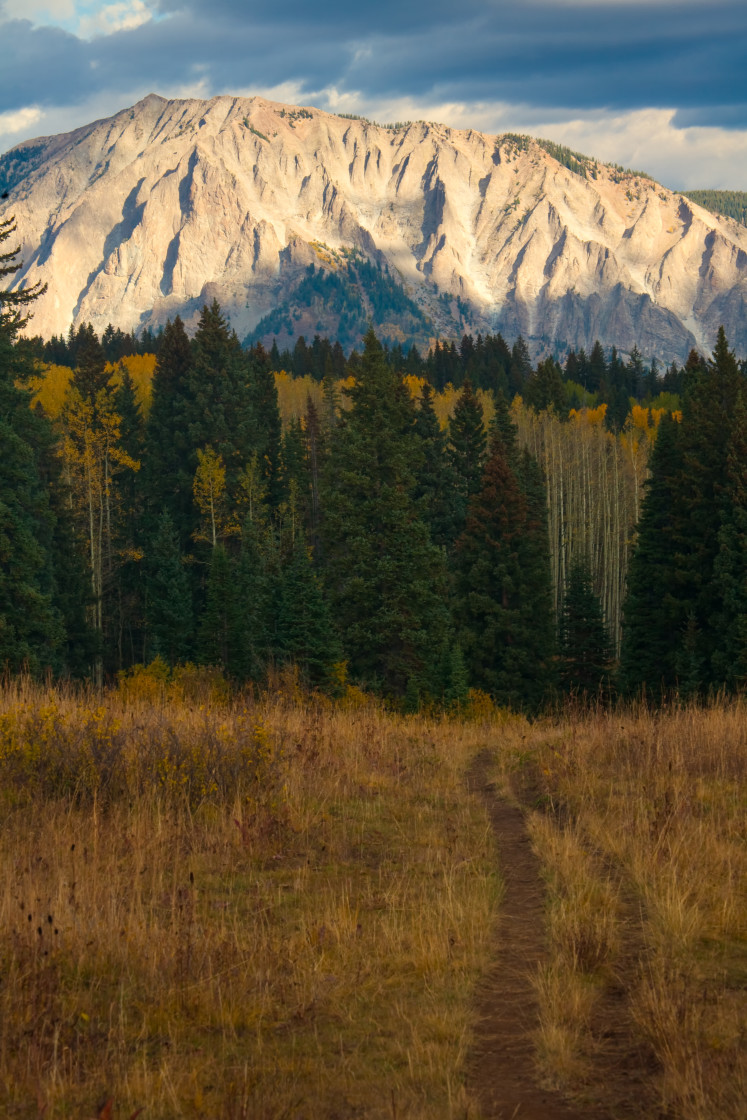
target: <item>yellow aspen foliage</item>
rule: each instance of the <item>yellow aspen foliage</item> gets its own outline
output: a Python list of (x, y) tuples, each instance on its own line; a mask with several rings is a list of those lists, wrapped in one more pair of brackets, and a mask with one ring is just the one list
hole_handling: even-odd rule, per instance
[(569, 421), (578, 426), (585, 425), (594, 428), (603, 428), (607, 409), (607, 403), (602, 403), (595, 408), (571, 409), (569, 413)]
[(305, 414), (307, 405), (307, 397), (311, 399), (317, 409), (321, 409), (322, 399), (322, 386), (309, 375), (297, 377), (281, 369), (273, 374), (278, 395), (278, 406), (283, 428), (287, 428), (291, 421), (302, 418)]
[(411, 398), (414, 400), (420, 400), (422, 396), (422, 390), (426, 380), (411, 374), (405, 374), (403, 378), (403, 383), (407, 388)]
[(193, 495), (201, 516), (200, 525), (194, 535), (195, 539), (208, 542), (214, 549), (219, 540), (238, 532), (238, 527), (229, 515), (226, 487), (226, 470), (222, 457), (216, 453), (211, 446), (197, 450), (198, 464), (193, 484)]
[(116, 364), (108, 363), (105, 368), (110, 375), (110, 384), (117, 387), (121, 384), (123, 372), (128, 371), (132, 380), (136, 398), (144, 417), (148, 416), (152, 395), (152, 383), (156, 362), (156, 356), (152, 353), (142, 355), (129, 355), (119, 360)]
[(73, 514), (82, 537), (86, 540), (91, 582), (92, 602), (90, 613), (92, 626), (100, 632), (103, 624), (103, 602), (106, 585), (121, 558), (115, 554), (114, 542), (120, 511), (118, 480), (124, 472), (140, 470), (140, 464), (121, 447), (121, 419), (114, 409), (112, 392), (107, 389), (101, 389), (93, 400), (84, 398), (74, 386), (69, 386), (61, 415), (64, 425), (61, 451), (65, 476), (70, 488)]
[(52, 364), (42, 364), (39, 368), (39, 374), (30, 381), (30, 386), (33, 392), (32, 405), (39, 403), (50, 418), (57, 419), (62, 412), (67, 392), (72, 376), (72, 371), (69, 367)]
[(434, 394), (433, 405), (434, 411), (442, 430), (446, 429), (449, 421), (453, 415), (455, 405), (460, 395), (460, 390), (455, 389), (450, 383), (445, 386), (444, 391)]
[(264, 524), (266, 517), (266, 502), (268, 490), (267, 482), (264, 476), (258, 454), (255, 450), (246, 466), (239, 472), (236, 499), (236, 503), (241, 515), (242, 521), (247, 518), (254, 523)]

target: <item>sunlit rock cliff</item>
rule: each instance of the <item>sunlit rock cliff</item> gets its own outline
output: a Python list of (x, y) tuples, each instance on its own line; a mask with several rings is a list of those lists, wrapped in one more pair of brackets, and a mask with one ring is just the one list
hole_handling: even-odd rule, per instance
[(488, 135), (421, 122), (391, 128), (251, 97), (167, 101), (153, 94), (130, 109), (66, 135), (26, 142), (0, 159), (0, 180), (9, 192), (0, 214), (15, 214), (25, 266), (19, 282), (47, 281), (48, 291), (37, 304), (31, 330), (44, 336), (66, 332), (71, 322), (90, 321), (99, 331), (109, 322), (127, 329), (158, 325), (178, 312), (189, 322), (205, 301), (217, 297), (241, 337), (290, 295), (312, 263), (325, 269), (340, 269), (353, 251), (387, 268), (431, 321), (434, 333), (500, 329), (510, 340), (521, 331), (536, 352), (564, 344), (590, 346), (595, 337), (626, 352), (636, 343), (645, 354), (682, 359), (693, 345), (709, 351), (720, 323), (738, 352), (747, 352), (747, 228), (713, 214), (651, 180), (588, 160), (580, 174), (558, 163), (540, 144), (521, 137)]

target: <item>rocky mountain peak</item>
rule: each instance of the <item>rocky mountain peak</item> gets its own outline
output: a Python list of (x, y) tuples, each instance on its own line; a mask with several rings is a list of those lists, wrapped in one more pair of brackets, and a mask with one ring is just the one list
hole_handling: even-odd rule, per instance
[[(66, 135), (28, 141), (0, 158), (0, 180), (11, 195), (0, 207), (17, 218), (25, 266), (19, 280), (48, 282), (48, 293), (38, 303), (31, 330), (47, 336), (86, 320), (100, 330), (109, 322), (127, 329), (158, 325), (179, 312), (189, 323), (205, 301), (217, 296), (242, 337), (287, 300), (312, 265), (327, 272), (339, 271), (351, 255), (383, 266), (438, 332), (499, 329), (510, 338), (521, 332), (537, 351), (564, 344), (589, 347), (596, 337), (626, 353), (633, 345), (662, 359), (683, 359), (693, 345), (710, 351), (720, 322), (737, 349), (747, 351), (747, 230), (644, 177), (590, 160), (565, 166), (553, 155), (554, 147), (517, 135), (494, 136), (421, 121), (391, 127), (256, 97), (169, 100), (152, 93), (134, 106)], [(324, 305), (314, 306), (320, 333), (326, 333)]]

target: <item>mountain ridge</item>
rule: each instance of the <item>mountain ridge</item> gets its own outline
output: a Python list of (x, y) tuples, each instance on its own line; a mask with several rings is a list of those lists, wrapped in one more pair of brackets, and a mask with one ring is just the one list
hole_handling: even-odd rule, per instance
[(693, 345), (708, 352), (721, 322), (737, 349), (747, 352), (747, 229), (640, 174), (585, 157), (588, 175), (563, 165), (547, 149), (552, 144), (513, 134), (493, 135), (421, 121), (387, 126), (257, 97), (167, 100), (153, 93), (130, 108), (66, 134), (27, 141), (0, 158), (0, 178), (11, 192), (0, 213), (16, 215), (25, 265), (18, 283), (49, 282), (30, 329), (47, 336), (88, 320), (99, 330), (109, 322), (127, 329), (158, 325), (177, 313), (193, 321), (203, 303), (217, 297), (241, 336), (251, 334), (263, 318), (288, 301), (312, 265), (334, 271), (338, 255), (352, 252), (387, 270), (438, 334), (454, 334), (466, 328), (525, 335), (536, 352), (601, 341), (628, 353), (633, 346), (666, 360), (683, 359)]

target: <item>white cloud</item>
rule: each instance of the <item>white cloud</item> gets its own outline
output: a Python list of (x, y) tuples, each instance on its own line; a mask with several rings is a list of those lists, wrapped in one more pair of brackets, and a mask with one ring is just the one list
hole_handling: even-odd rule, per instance
[(13, 137), (20, 133), (27, 133), (44, 117), (41, 109), (36, 106), (29, 106), (16, 111), (0, 113), (0, 147), (2, 147), (2, 139), (6, 137)]
[(5, 17), (11, 19), (27, 19), (37, 26), (54, 25), (71, 32), (81, 38), (90, 39), (124, 30), (132, 30), (153, 19), (153, 13), (143, 0), (116, 0), (112, 3), (103, 4), (98, 0), (6, 0), (2, 7)]
[(132, 30), (150, 21), (151, 13), (142, 0), (129, 0), (129, 2), (121, 2), (105, 5), (89, 15), (85, 15), (80, 18), (77, 28), (77, 32), (80, 37), (89, 39), (123, 30)]
[(34, 23), (46, 23), (65, 24), (75, 17), (76, 5), (75, 0), (6, 0), (2, 8), (7, 19), (27, 19)]

